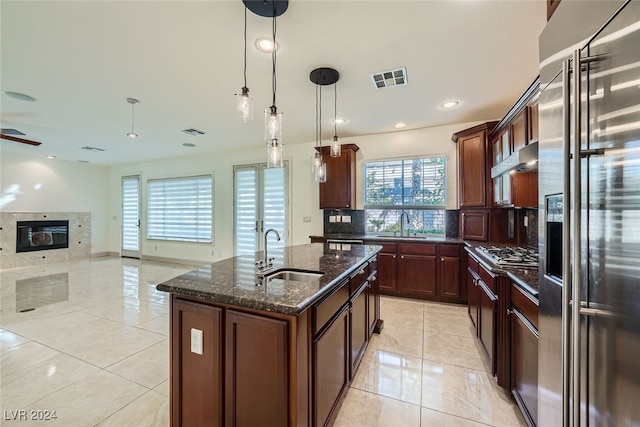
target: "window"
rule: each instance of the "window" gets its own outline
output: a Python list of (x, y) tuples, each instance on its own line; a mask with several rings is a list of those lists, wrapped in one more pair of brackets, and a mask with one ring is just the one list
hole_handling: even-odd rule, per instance
[(213, 179), (211, 175), (193, 177), (160, 179), (148, 180), (147, 239), (153, 239), (210, 243), (212, 238), (213, 199), (212, 195)]
[(407, 212), (409, 222), (405, 222), (404, 229), (410, 233), (436, 235), (444, 235), (445, 231), (446, 175), (446, 156), (438, 156), (416, 159), (407, 159), (371, 162), (364, 164), (365, 180), (365, 186), (364, 205), (366, 217), (366, 232), (371, 233), (391, 233), (400, 231), (400, 217), (403, 211)]

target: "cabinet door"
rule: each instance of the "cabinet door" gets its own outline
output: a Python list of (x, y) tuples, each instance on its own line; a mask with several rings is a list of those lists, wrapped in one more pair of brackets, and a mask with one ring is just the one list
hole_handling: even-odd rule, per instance
[(513, 153), (524, 147), (528, 144), (528, 137), (527, 116), (528, 108), (523, 108), (511, 121), (510, 125), (513, 143)]
[(438, 292), (441, 297), (459, 300), (460, 296), (460, 257), (445, 256), (441, 256), (439, 262), (439, 279), (438, 277), (439, 287)]
[(462, 239), (484, 241), (488, 241), (489, 229), (489, 212), (485, 210), (468, 210), (461, 213), (462, 231)]
[(528, 133), (529, 143), (537, 142), (539, 139), (539, 105), (537, 101), (529, 107), (529, 118), (528, 127), (529, 131)]
[(349, 371), (348, 314), (348, 308), (346, 304), (331, 323), (315, 337), (313, 341), (313, 412), (314, 426), (318, 427), (331, 425), (335, 419), (340, 401), (347, 388)]
[(225, 368), (225, 425), (237, 427), (252, 427), (260, 425), (288, 425), (288, 404), (289, 400), (288, 383), (287, 322), (239, 312), (228, 309), (226, 313)]
[(401, 254), (399, 257), (398, 273), (402, 292), (408, 295), (431, 297), (436, 297), (436, 256), (418, 255), (411, 255)]
[(538, 332), (535, 328), (522, 313), (515, 309), (511, 313), (511, 382), (512, 392), (520, 407), (529, 425), (536, 425), (538, 417), (538, 341), (539, 337)]
[(326, 172), (327, 178), (326, 183), (319, 183), (320, 209), (355, 209), (355, 182), (356, 152), (358, 147), (352, 144), (345, 144), (342, 149), (342, 153), (340, 157), (331, 157), (329, 154), (329, 147), (323, 147), (322, 153), (326, 166)]
[(367, 309), (368, 335), (369, 337), (374, 333), (380, 316), (379, 309), (379, 295), (377, 273), (375, 270), (369, 281), (367, 292)]
[(369, 283), (367, 281), (364, 286), (354, 295), (350, 301), (349, 315), (350, 335), (350, 378), (353, 378), (366, 349), (369, 333), (369, 326), (367, 320), (367, 312)]
[(476, 280), (477, 278), (474, 272), (469, 267), (467, 271), (468, 303), (468, 312), (474, 326), (477, 336), (478, 324), (478, 289)]
[(487, 207), (486, 192), (486, 179), (487, 175), (486, 154), (486, 133), (483, 131), (475, 134), (463, 137), (458, 141), (459, 147), (460, 183), (460, 207)]
[[(175, 426), (221, 426), (223, 397), (222, 388), (222, 342), (221, 337), (222, 309), (175, 299), (172, 300), (171, 321), (172, 328), (171, 337), (172, 380), (171, 385), (171, 424)], [(202, 354), (191, 352), (191, 334), (194, 329), (202, 332)]]
[(397, 264), (396, 254), (386, 253), (378, 253), (378, 285), (381, 293), (385, 293), (387, 291), (395, 292), (397, 290), (396, 283), (396, 262)]
[(496, 325), (495, 325), (497, 305), (497, 298), (482, 280), (478, 280), (478, 305), (479, 337), (489, 358), (492, 369), (492, 374), (495, 373), (495, 362), (496, 342), (495, 338), (496, 332)]

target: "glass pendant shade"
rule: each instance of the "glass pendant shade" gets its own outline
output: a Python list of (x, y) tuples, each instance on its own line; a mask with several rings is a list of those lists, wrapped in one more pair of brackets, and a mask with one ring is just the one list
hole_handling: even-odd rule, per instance
[(236, 94), (237, 108), (237, 120), (243, 123), (248, 123), (253, 121), (253, 99), (250, 95), (249, 89), (246, 87), (242, 87), (242, 93)]
[(267, 167), (270, 168), (283, 168), (283, 153), (282, 144), (278, 139), (274, 139), (267, 143), (267, 160), (268, 158)]
[(325, 183), (327, 178), (326, 163), (322, 161), (319, 167), (317, 168), (315, 178), (316, 182), (323, 183)]
[(281, 142), (282, 138), (282, 113), (278, 113), (276, 106), (272, 105), (269, 109), (265, 110), (265, 132), (264, 137), (267, 142), (275, 140)]
[(322, 162), (322, 158), (319, 152), (316, 152), (312, 157), (311, 163), (311, 167), (312, 175), (315, 177), (317, 173), (317, 169), (321, 166)]
[(330, 142), (330, 153), (331, 157), (340, 157), (341, 155), (341, 144), (340, 139), (336, 136), (338, 135), (334, 135), (333, 139)]

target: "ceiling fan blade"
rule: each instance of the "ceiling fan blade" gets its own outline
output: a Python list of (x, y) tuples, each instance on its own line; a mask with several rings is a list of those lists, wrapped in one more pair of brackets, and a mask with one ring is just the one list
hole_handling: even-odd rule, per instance
[(37, 146), (41, 145), (43, 143), (35, 141), (16, 137), (8, 135), (2, 134), (0, 134), (0, 138), (30, 145)]

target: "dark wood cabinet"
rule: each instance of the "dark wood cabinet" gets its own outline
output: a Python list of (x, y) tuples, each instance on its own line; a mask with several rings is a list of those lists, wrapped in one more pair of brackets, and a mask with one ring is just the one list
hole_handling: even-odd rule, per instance
[(547, 22), (551, 17), (560, 3), (560, 0), (546, 0), (547, 9)]
[(536, 426), (538, 413), (538, 345), (539, 335), (537, 327), (538, 309), (537, 301), (530, 297), (518, 287), (514, 285), (512, 291), (510, 318), (510, 347), (511, 359), (510, 380), (512, 393), (526, 421), (529, 426)]
[(486, 130), (480, 130), (469, 135), (464, 135), (458, 139), (458, 143), (460, 180), (459, 186), (460, 208), (477, 207), (487, 207), (486, 190), (486, 185), (487, 165), (486, 160), (488, 151), (486, 142), (487, 134)]
[(461, 237), (466, 240), (488, 241), (489, 237), (489, 210), (466, 210), (461, 212)]
[(512, 141), (512, 152), (515, 152), (524, 147), (529, 143), (528, 132), (529, 131), (528, 126), (527, 120), (528, 108), (523, 108), (511, 121), (509, 125)]
[[(172, 301), (171, 350), (174, 359), (171, 366), (171, 426), (223, 426), (222, 389), (223, 380), (222, 367), (222, 309), (185, 301)], [(191, 341), (192, 330), (202, 331), (203, 339), (202, 355), (191, 351)]]
[(450, 298), (456, 300), (460, 298), (461, 291), (460, 280), (460, 268), (461, 262), (459, 257), (449, 256), (439, 256), (438, 273), (438, 294), (445, 298)]
[(497, 297), (482, 279), (477, 280), (478, 288), (478, 335), (492, 367), (492, 373), (496, 372), (496, 325), (497, 303)]
[(346, 304), (336, 315), (313, 339), (313, 348), (312, 353), (313, 361), (313, 398), (315, 403), (313, 407), (313, 414), (314, 426), (327, 426), (333, 424), (341, 403), (342, 398), (347, 389), (349, 381), (349, 355), (348, 351), (349, 327), (348, 307)]
[(397, 271), (397, 248), (395, 243), (376, 241), (371, 241), (367, 240), (365, 244), (379, 245), (383, 247), (382, 251), (378, 253), (377, 262), (377, 285), (381, 293), (393, 293), (397, 291), (396, 281)]
[(513, 189), (512, 202), (515, 207), (532, 207), (537, 208), (539, 203), (538, 198), (538, 174), (537, 170), (532, 172), (513, 174)]
[(471, 320), (477, 335), (478, 321), (478, 289), (477, 280), (480, 278), (474, 270), (472, 266), (469, 266), (467, 273), (467, 284), (468, 313)]
[(287, 426), (289, 397), (288, 388), (288, 363), (287, 322), (235, 311), (226, 310), (225, 379), (225, 425), (250, 427), (259, 425)]
[(533, 143), (539, 141), (539, 105), (537, 97), (534, 102), (528, 107), (529, 114), (528, 127), (528, 144)]
[(400, 243), (397, 248), (398, 250), (398, 276), (399, 290), (404, 295), (409, 296), (433, 298), (437, 296), (436, 253), (436, 244), (424, 244)]
[(350, 298), (349, 307), (350, 341), (350, 378), (352, 380), (365, 352), (369, 335), (369, 326), (367, 316), (369, 282), (365, 282), (363, 286)]
[(326, 182), (319, 184), (319, 209), (356, 209), (356, 153), (360, 148), (354, 144), (343, 144), (340, 157), (330, 157), (330, 147), (326, 146), (321, 148), (322, 157), (326, 165), (326, 170), (327, 178)]

